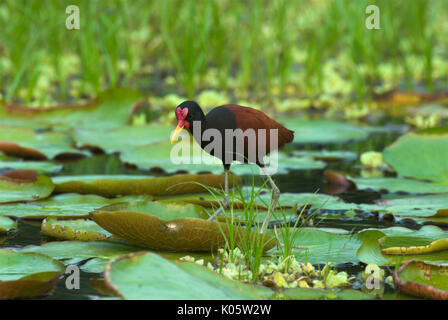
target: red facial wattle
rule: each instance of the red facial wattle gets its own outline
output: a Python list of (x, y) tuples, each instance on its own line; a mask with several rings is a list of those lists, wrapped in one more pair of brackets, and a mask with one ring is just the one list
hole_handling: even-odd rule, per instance
[(187, 128), (187, 130), (190, 126), (190, 124), (189, 122), (185, 120), (188, 114), (188, 110), (187, 108), (181, 109), (182, 108), (177, 108), (175, 111), (176, 117), (178, 122), (177, 126), (183, 128)]

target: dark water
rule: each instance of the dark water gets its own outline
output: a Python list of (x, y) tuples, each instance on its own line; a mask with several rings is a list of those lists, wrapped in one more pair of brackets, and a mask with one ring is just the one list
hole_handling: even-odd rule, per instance
[[(122, 164), (116, 155), (96, 155), (89, 158), (73, 161), (65, 161), (63, 170), (57, 175), (119, 174), (130, 174), (153, 175), (158, 173), (138, 170)], [(328, 188), (323, 177), (323, 170), (294, 170), (284, 175), (277, 175), (273, 178), (282, 192), (300, 193), (307, 192), (324, 193)], [(81, 270), (81, 288), (77, 290), (68, 290), (65, 285), (65, 279), (61, 279), (55, 289), (51, 294), (40, 298), (47, 299), (93, 299), (107, 296), (92, 287), (102, 286), (102, 274), (88, 273)], [(381, 151), (400, 135), (396, 132), (371, 134), (367, 140), (349, 143), (320, 146), (289, 146), (287, 150), (317, 150), (321, 149), (354, 151), (360, 154), (366, 151)], [(20, 220), (18, 232), (11, 235), (0, 244), (0, 248), (18, 248), (28, 245), (39, 245), (52, 240), (43, 237), (40, 231), (40, 221), (30, 221)], [(354, 231), (369, 227), (388, 227), (392, 224), (379, 220), (373, 216), (360, 218), (346, 219), (326, 219), (319, 222), (319, 227), (343, 228), (347, 230)], [(370, 203), (379, 198), (380, 194), (373, 192), (347, 191), (337, 195), (346, 201), (360, 203)], [(340, 170), (356, 174), (360, 171), (358, 161), (340, 161), (329, 163), (326, 169)], [(339, 271), (345, 271), (354, 276), (363, 270), (363, 266), (347, 264), (338, 266)], [(243, 183), (252, 184), (252, 177), (244, 177)], [(385, 292), (392, 293), (390, 286)]]

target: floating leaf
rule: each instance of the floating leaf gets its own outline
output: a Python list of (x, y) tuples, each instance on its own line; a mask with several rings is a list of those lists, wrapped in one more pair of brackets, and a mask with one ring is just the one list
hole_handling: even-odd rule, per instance
[(373, 238), (369, 238), (364, 240), (357, 252), (358, 259), (362, 262), (367, 264), (372, 263), (374, 264), (387, 266), (388, 265), (394, 265), (409, 260), (416, 259), (420, 259), (428, 262), (441, 263), (445, 263), (448, 259), (448, 250), (434, 252), (430, 252), (425, 254), (421, 254), (415, 255), (416, 254), (387, 255), (382, 253), (382, 249), (378, 240)]
[(0, 124), (20, 126), (37, 129), (37, 128), (58, 127), (64, 128), (107, 129), (120, 127), (129, 123), (132, 111), (139, 107), (139, 102), (143, 101), (144, 98), (142, 94), (136, 90), (123, 88), (116, 88), (100, 92), (97, 99), (93, 100), (84, 106), (60, 107), (46, 109), (42, 108), (6, 107), (0, 103)]
[(409, 177), (420, 179), (426, 179), (439, 182), (448, 182), (448, 127), (432, 128), (415, 131), (400, 137), (396, 142), (384, 150), (384, 157), (385, 161), (392, 165), (400, 176)]
[(310, 157), (319, 160), (330, 161), (343, 160), (347, 161), (350, 160), (354, 160), (358, 157), (356, 152), (348, 151), (342, 151), (344, 150), (339, 151), (317, 150), (296, 150), (291, 153), (295, 156), (302, 157)]
[(108, 264), (105, 270), (105, 280), (107, 285), (118, 295), (127, 299), (186, 300), (215, 299), (219, 300), (236, 299), (258, 299), (262, 298), (253, 286), (246, 285), (239, 282), (230, 280), (194, 263), (173, 263), (153, 253), (147, 252), (140, 252), (119, 257)]
[(47, 199), (29, 203), (23, 203), (0, 205), (0, 215), (7, 216), (11, 216), (23, 218), (42, 218), (54, 216), (54, 217), (75, 218), (87, 218), (89, 213), (95, 209), (111, 204), (127, 201), (134, 201), (138, 200), (145, 201), (151, 201), (153, 197), (147, 196), (130, 196), (119, 198), (108, 199), (95, 195), (61, 194)]
[(52, 257), (53, 259), (62, 260), (66, 264), (75, 264), (88, 259), (97, 258), (108, 260), (126, 254), (133, 252), (139, 251), (142, 249), (129, 244), (106, 241), (56, 241), (52, 242), (49, 242), (39, 246), (30, 245), (20, 249), (20, 252), (34, 252), (43, 254)]
[(407, 196), (391, 199), (381, 199), (377, 201), (377, 205), (371, 207), (372, 211), (374, 209), (387, 211), (392, 213), (396, 216), (403, 217), (443, 217), (444, 215), (443, 211), (448, 209), (448, 194), (435, 194), (437, 195), (413, 196)]
[(99, 240), (105, 240), (110, 238), (111, 234), (99, 226), (94, 222), (90, 220), (83, 219), (69, 220), (58, 220), (55, 218), (46, 218), (42, 223), (41, 230), (42, 234), (56, 238), (66, 240), (92, 241)]
[(30, 129), (25, 128), (0, 126), (0, 151), (8, 155), (26, 158), (47, 159), (73, 157), (79, 158), (86, 155), (82, 152), (72, 147), (73, 141), (66, 133), (60, 132), (47, 132), (37, 133)]
[[(177, 145), (172, 145), (168, 142), (157, 143), (126, 150), (120, 155), (120, 159), (124, 162), (136, 165), (140, 169), (144, 170), (155, 169), (161, 169), (168, 173), (172, 173), (182, 171), (187, 171), (193, 173), (206, 172), (219, 173), (223, 173), (223, 165), (221, 160), (210, 155), (200, 148), (198, 144), (190, 139), (183, 138)], [(277, 158), (268, 156), (264, 161), (268, 165), (275, 160), (276, 164), (272, 163), (272, 167), (275, 168), (277, 173), (287, 173), (289, 169), (303, 170), (306, 169), (321, 169), (326, 166), (325, 162), (319, 161), (309, 157), (300, 158), (294, 157), (290, 157), (282, 152), (278, 152)], [(231, 167), (231, 172), (240, 175), (247, 175), (251, 174), (256, 175), (263, 174), (258, 166), (254, 164), (244, 164), (234, 161)]]
[(8, 250), (0, 250), (0, 299), (6, 299), (32, 297), (47, 293), (55, 286), (65, 269), (63, 265), (47, 256), (35, 253), (20, 253)]
[(35, 201), (40, 199), (47, 198), (53, 191), (54, 185), (50, 178), (43, 176), (37, 176), (35, 181), (23, 181), (14, 179), (4, 178), (0, 177), (0, 203), (6, 203), (20, 201)]
[(288, 289), (282, 292), (281, 295), (289, 299), (296, 300), (364, 300), (375, 299), (377, 298), (373, 295), (354, 290), (349, 289), (343, 290), (328, 290), (309, 288), (295, 288), (293, 289)]
[(424, 254), (441, 251), (448, 250), (448, 238), (436, 240), (427, 245), (421, 246), (396, 247), (391, 247), (380, 250), (383, 254), (392, 255), (404, 255), (402, 254), (411, 255)]
[(86, 272), (95, 273), (99, 273), (103, 272), (107, 264), (110, 260), (109, 259), (95, 258), (94, 258), (89, 260), (80, 267), (80, 269)]
[(433, 183), (410, 179), (402, 178), (356, 178), (348, 177), (349, 180), (353, 181), (356, 185), (357, 189), (362, 190), (370, 190), (388, 192), (403, 192), (413, 194), (447, 193), (448, 191), (448, 185)]
[(187, 171), (191, 173), (207, 172), (218, 173), (222, 173), (224, 169), (221, 160), (210, 155), (201, 149), (199, 145), (191, 139), (187, 137), (182, 139), (181, 141), (174, 145), (167, 141), (143, 146), (124, 151), (120, 155), (120, 160), (124, 162), (136, 165), (140, 169), (144, 170), (155, 169), (161, 169), (168, 173), (173, 173), (181, 171)]
[(0, 234), (2, 233), (6, 233), (17, 229), (17, 221), (11, 219), (7, 217), (1, 216), (0, 217)]
[[(237, 226), (229, 227), (226, 223), (214, 222), (200, 219), (200, 207), (189, 204), (159, 202), (137, 203), (126, 203), (108, 206), (98, 209), (91, 213), (92, 219), (102, 227), (116, 236), (134, 244), (158, 250), (193, 251), (214, 251), (224, 246), (231, 235), (237, 246), (244, 244), (248, 235), (255, 237), (256, 233)], [(276, 245), (274, 239), (265, 235), (265, 251)]]
[(156, 125), (147, 125), (143, 126), (126, 126), (106, 131), (102, 130), (92, 129), (87, 130), (83, 129), (76, 130), (73, 135), (74, 138), (78, 147), (94, 147), (99, 148), (108, 153), (118, 152), (162, 141), (168, 141), (173, 128), (168, 126)]
[(399, 269), (395, 271), (393, 275), (395, 284), (398, 289), (399, 290), (407, 294), (423, 298), (426, 298), (442, 300), (448, 300), (448, 266), (444, 266), (425, 263), (424, 261), (418, 260), (411, 260), (401, 265)]
[(364, 139), (368, 136), (369, 132), (367, 129), (346, 123), (327, 120), (317, 120), (295, 119), (281, 119), (280, 122), (284, 124), (289, 129), (295, 131), (293, 143), (306, 144), (323, 144), (336, 143)]
[(0, 171), (7, 170), (23, 170), (27, 169), (36, 171), (39, 174), (56, 173), (60, 171), (64, 166), (50, 162), (36, 161), (0, 161)]
[[(291, 157), (286, 154), (282, 152), (279, 152), (276, 160), (276, 165), (273, 164), (273, 159), (270, 155), (266, 159), (266, 165), (272, 164), (272, 170), (271, 174), (286, 174), (290, 170), (316, 170), (325, 168), (326, 164), (325, 162), (319, 160), (315, 160), (311, 157)], [(246, 164), (234, 163), (231, 167), (231, 172), (237, 175), (263, 175), (261, 168), (254, 164)]]
[[(164, 195), (188, 193), (195, 193), (207, 191), (208, 190), (200, 185), (200, 183), (209, 187), (220, 188), (224, 188), (224, 175), (214, 175), (210, 174), (200, 175), (192, 175), (184, 174), (166, 177), (150, 178), (144, 176), (113, 175), (97, 176), (62, 176), (52, 179), (56, 185), (55, 193), (67, 193), (74, 192), (84, 194), (96, 194), (105, 196), (128, 195)], [(229, 186), (233, 186), (233, 179), (229, 179)]]
[[(315, 264), (325, 264), (329, 262), (336, 264), (347, 263), (351, 262), (356, 263), (359, 261), (356, 255), (356, 252), (362, 243), (362, 240), (356, 235), (346, 235), (323, 231), (316, 228), (310, 228), (302, 227), (297, 229), (290, 229), (290, 233), (292, 242), (292, 253), (298, 261), (304, 262), (305, 261)], [(281, 238), (284, 231), (280, 230), (276, 231)]]

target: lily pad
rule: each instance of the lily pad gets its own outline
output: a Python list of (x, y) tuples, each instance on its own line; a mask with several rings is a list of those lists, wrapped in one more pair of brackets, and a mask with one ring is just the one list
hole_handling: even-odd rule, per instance
[(83, 219), (69, 220), (59, 220), (55, 218), (49, 218), (45, 219), (42, 223), (41, 230), (42, 234), (56, 238), (66, 240), (92, 241), (101, 240), (106, 240), (110, 238), (111, 234), (99, 226), (94, 222), (90, 220)]
[(97, 258), (108, 260), (122, 255), (142, 250), (139, 248), (129, 244), (107, 241), (56, 241), (52, 242), (49, 242), (39, 246), (31, 245), (20, 249), (20, 252), (34, 252), (43, 254), (58, 260), (62, 260), (66, 264), (75, 264), (88, 259)]
[(7, 217), (1, 216), (0, 217), (0, 234), (2, 233), (6, 233), (17, 229), (17, 221), (11, 219)]
[(296, 150), (292, 152), (294, 156), (303, 157), (309, 157), (313, 158), (317, 160), (330, 161), (344, 160), (346, 161), (351, 160), (355, 160), (357, 157), (357, 152), (339, 150), (341, 151), (316, 150)]
[[(448, 250), (448, 237), (443, 239), (439, 239), (432, 242), (426, 245), (402, 246), (398, 247), (394, 246), (382, 249), (382, 253), (389, 255), (404, 255), (402, 254), (411, 255), (427, 254), (429, 253), (443, 251)], [(391, 241), (391, 240), (392, 239), (385, 239)], [(409, 236), (409, 241), (411, 238)]]
[(108, 153), (118, 152), (131, 149), (136, 147), (163, 141), (168, 141), (173, 128), (168, 126), (156, 125), (146, 125), (144, 126), (126, 126), (106, 131), (102, 130), (88, 129), (79, 129), (74, 132), (73, 137), (75, 139), (77, 147), (94, 147), (99, 148)]
[(382, 210), (386, 210), (392, 213), (396, 216), (403, 217), (435, 217), (439, 213), (438, 217), (443, 217), (442, 211), (448, 208), (448, 194), (437, 194), (435, 195), (413, 196), (405, 196), (400, 198), (390, 199), (381, 199), (376, 202), (377, 209)]
[(288, 299), (297, 300), (365, 300), (376, 299), (375, 295), (364, 293), (360, 291), (348, 289), (342, 290), (328, 290), (309, 288), (296, 288), (292, 289), (287, 289), (280, 294)]
[(127, 201), (134, 201), (138, 200), (145, 201), (151, 201), (153, 197), (147, 196), (128, 196), (120, 198), (116, 198), (110, 199), (95, 195), (61, 194), (47, 199), (29, 203), (21, 203), (0, 205), (0, 216), (11, 216), (23, 218), (40, 218), (53, 217), (76, 218), (87, 218), (89, 213), (95, 209), (111, 204)]
[(37, 133), (30, 129), (25, 128), (0, 126), (0, 151), (8, 155), (26, 158), (46, 159), (73, 157), (79, 158), (86, 156), (83, 152), (72, 147), (73, 141), (66, 133), (60, 132), (47, 132)]
[(2, 178), (0, 175), (0, 203), (5, 203), (21, 201), (35, 201), (46, 198), (52, 193), (54, 189), (54, 185), (51, 179), (45, 176), (37, 176), (35, 181), (25, 181), (6, 178)]
[(216, 300), (239, 299), (258, 299), (263, 298), (257, 292), (254, 287), (230, 280), (194, 263), (173, 263), (153, 253), (147, 252), (141, 252), (122, 256), (113, 260), (108, 264), (105, 270), (105, 280), (107, 285), (120, 296), (126, 299), (185, 300), (218, 299)]
[[(361, 238), (356, 235), (346, 235), (323, 231), (316, 228), (308, 228), (303, 227), (296, 229), (290, 229), (292, 249), (292, 254), (296, 257), (297, 261), (306, 262), (313, 264), (324, 264), (331, 262), (335, 264), (350, 263), (355, 263), (359, 262), (356, 253), (362, 242)], [(278, 230), (277, 232), (282, 239), (282, 230)]]
[(0, 171), (7, 170), (33, 170), (40, 174), (56, 173), (62, 170), (63, 165), (57, 164), (51, 162), (37, 161), (0, 161)]
[(400, 176), (409, 177), (420, 179), (426, 179), (438, 182), (448, 182), (448, 127), (433, 128), (414, 131), (401, 137), (393, 144), (384, 150), (384, 157), (385, 161), (392, 165)]
[[(313, 159), (312, 157), (292, 157), (282, 152), (279, 152), (276, 161), (277, 165), (273, 166), (271, 171), (267, 166), (266, 168), (270, 174), (286, 174), (290, 170), (317, 170), (322, 169), (326, 167), (326, 163), (322, 161)], [(263, 173), (261, 169), (257, 165), (253, 164), (241, 164), (235, 162), (231, 167), (231, 172), (237, 175), (262, 175)], [(268, 156), (265, 163), (268, 165), (271, 163), (272, 159)]]
[[(204, 172), (223, 173), (223, 168), (222, 161), (202, 150), (198, 144), (190, 139), (184, 138), (173, 147), (169, 142), (162, 142), (139, 147), (127, 150), (120, 155), (120, 159), (124, 162), (132, 164), (143, 170), (156, 169), (161, 169), (168, 173), (184, 171), (192, 173)], [(319, 161), (309, 157), (300, 158), (296, 157), (290, 157), (282, 152), (278, 152), (277, 165), (272, 167), (276, 169), (276, 173), (287, 173), (289, 169), (303, 170), (308, 169), (321, 169), (326, 166), (325, 162)], [(254, 164), (242, 164), (235, 161), (231, 167), (231, 171), (236, 174), (241, 175), (250, 174), (257, 175), (262, 173), (259, 167)], [(264, 160), (267, 165), (272, 161), (269, 156)]]
[(45, 255), (34, 253), (20, 253), (9, 250), (0, 250), (0, 299), (6, 299), (32, 297), (48, 293), (55, 286), (58, 281), (60, 276), (64, 273), (65, 268), (60, 262), (56, 261)]
[[(103, 207), (91, 213), (91, 218), (102, 227), (114, 235), (131, 243), (157, 250), (192, 251), (206, 251), (211, 252), (223, 247), (232, 238), (237, 246), (244, 244), (248, 237), (256, 237), (257, 233), (241, 227), (231, 225), (231, 227), (225, 223), (208, 221), (200, 218), (201, 207), (190, 204), (159, 202), (144, 203), (140, 202), (131, 202)], [(266, 251), (271, 248), (277, 243), (272, 237), (265, 235), (263, 239)]]
[(441, 300), (448, 300), (448, 266), (444, 266), (425, 263), (424, 261), (418, 260), (412, 260), (403, 264), (399, 269), (394, 272), (394, 283), (400, 291), (410, 295), (426, 298)]
[(369, 135), (369, 130), (361, 127), (346, 123), (327, 120), (288, 119), (281, 119), (280, 122), (284, 124), (289, 129), (295, 131), (293, 143), (304, 144), (322, 144), (337, 143), (364, 139)]
[(95, 273), (102, 273), (110, 259), (94, 258), (93, 258), (84, 263), (80, 268), (82, 270), (86, 272)]
[(356, 185), (357, 189), (362, 190), (370, 190), (386, 192), (393, 192), (391, 193), (402, 192), (412, 194), (420, 194), (443, 193), (448, 193), (448, 185), (433, 183), (410, 179), (402, 178), (356, 178), (348, 177), (349, 180), (353, 181)]
[(383, 253), (380, 243), (377, 239), (369, 238), (364, 240), (362, 244), (359, 248), (357, 252), (358, 259), (362, 262), (367, 264), (372, 263), (374, 264), (387, 266), (388, 265), (395, 265), (399, 263), (403, 263), (405, 261), (415, 259), (420, 259), (426, 262), (441, 263), (446, 263), (448, 260), (448, 250), (427, 253), (425, 254), (400, 254), (388, 255)]
[(83, 106), (78, 106), (45, 108), (8, 107), (0, 103), (0, 124), (19, 126), (36, 129), (38, 128), (59, 127), (62, 129), (70, 128), (85, 129), (108, 129), (120, 127), (129, 123), (133, 111), (139, 107), (139, 102), (143, 101), (144, 98), (141, 92), (132, 89), (120, 88), (116, 88), (103, 91), (99, 93), (97, 98)]
[[(67, 193), (74, 192), (84, 194), (96, 194), (105, 196), (128, 195), (164, 195), (188, 193), (195, 193), (207, 191), (208, 190), (200, 185), (200, 183), (209, 187), (220, 188), (224, 187), (224, 175), (214, 175), (210, 174), (202, 175), (192, 175), (184, 174), (166, 177), (150, 178), (146, 176), (111, 175), (100, 176), (60, 176), (53, 179), (56, 186), (55, 193)], [(233, 179), (229, 179), (229, 186), (233, 186)]]

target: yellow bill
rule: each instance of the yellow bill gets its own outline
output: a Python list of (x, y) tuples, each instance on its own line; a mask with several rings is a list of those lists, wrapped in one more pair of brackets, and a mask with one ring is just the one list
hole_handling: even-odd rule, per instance
[(184, 128), (183, 126), (181, 127), (177, 126), (176, 129), (171, 138), (171, 144), (175, 141), (177, 137), (183, 129)]

